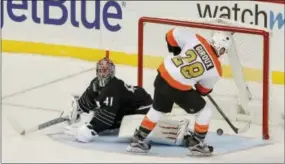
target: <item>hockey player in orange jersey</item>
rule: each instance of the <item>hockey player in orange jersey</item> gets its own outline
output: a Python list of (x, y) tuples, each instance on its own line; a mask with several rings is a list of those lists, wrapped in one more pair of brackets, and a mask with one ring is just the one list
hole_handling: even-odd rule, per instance
[(140, 126), (136, 131), (126, 151), (145, 153), (149, 151), (151, 147), (150, 143), (146, 139), (147, 137), (165, 113), (171, 112), (174, 102), (188, 113), (191, 114), (197, 114), (193, 132), (189, 132), (185, 135), (184, 140), (187, 146), (190, 151), (191, 155), (209, 155), (213, 153), (214, 148), (204, 142), (204, 140), (207, 134), (212, 114), (212, 110), (206, 102), (203, 97), (211, 92), (215, 84), (223, 74), (219, 57), (227, 52), (231, 44), (231, 32), (215, 32), (209, 40), (198, 34), (193, 33), (187, 28), (174, 28), (167, 32), (166, 39), (169, 52), (173, 54), (166, 57), (158, 69), (158, 74), (154, 82), (154, 100), (153, 105), (142, 121)]

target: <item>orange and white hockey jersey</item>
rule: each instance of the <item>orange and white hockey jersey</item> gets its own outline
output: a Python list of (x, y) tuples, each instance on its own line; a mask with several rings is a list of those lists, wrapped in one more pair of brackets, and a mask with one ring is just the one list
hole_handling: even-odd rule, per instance
[(185, 91), (187, 90), (191, 90), (196, 83), (196, 89), (205, 94), (212, 90), (215, 84), (219, 79), (222, 75), (221, 63), (215, 53), (211, 46), (206, 39), (199, 35), (192, 32), (186, 28), (174, 28), (169, 31), (166, 36), (168, 43), (172, 46), (181, 47), (181, 53), (175, 57), (170, 55), (164, 59), (163, 63), (159, 66), (158, 70), (163, 78), (168, 82), (168, 84), (174, 88)]

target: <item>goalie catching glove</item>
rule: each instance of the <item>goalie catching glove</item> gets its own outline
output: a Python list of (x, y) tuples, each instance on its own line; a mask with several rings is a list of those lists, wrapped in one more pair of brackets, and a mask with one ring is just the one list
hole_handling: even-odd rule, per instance
[(69, 122), (68, 122), (70, 125), (76, 123), (78, 123), (79, 122), (81, 117), (80, 116), (81, 112), (82, 114), (83, 112), (79, 106), (78, 102), (79, 96), (73, 96), (72, 99), (71, 108), (70, 112), (68, 116), (69, 116)]

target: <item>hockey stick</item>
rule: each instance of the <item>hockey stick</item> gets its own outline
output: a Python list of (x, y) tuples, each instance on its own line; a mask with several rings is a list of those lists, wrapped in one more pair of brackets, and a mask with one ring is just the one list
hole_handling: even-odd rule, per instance
[(9, 122), (13, 127), (20, 135), (24, 135), (44, 129), (53, 125), (61, 123), (66, 121), (70, 121), (69, 120), (68, 116), (61, 117), (61, 116), (57, 118), (56, 118), (40, 124), (30, 128), (26, 129), (23, 128), (18, 122), (19, 121), (17, 121), (11, 117), (8, 117), (8, 120)]
[(246, 132), (250, 127), (250, 122), (244, 126), (244, 127), (240, 129), (234, 126), (228, 118), (224, 113), (222, 110), (215, 101), (210, 95), (207, 95), (207, 96), (212, 103), (215, 107), (225, 120), (235, 133), (238, 134)]

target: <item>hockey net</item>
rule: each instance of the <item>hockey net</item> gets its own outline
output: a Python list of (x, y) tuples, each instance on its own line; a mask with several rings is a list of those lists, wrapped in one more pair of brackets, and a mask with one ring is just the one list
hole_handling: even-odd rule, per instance
[[(277, 124), (274, 120), (269, 117), (269, 99), (270, 77), (269, 59), (270, 47), (270, 33), (264, 29), (258, 28), (254, 26), (223, 19), (202, 19), (191, 21), (182, 21), (147, 17), (143, 17), (139, 19), (138, 28), (138, 85), (142, 86), (151, 93), (153, 94), (153, 82), (157, 73), (155, 70), (162, 61), (164, 57), (169, 54), (165, 40), (165, 35), (167, 31), (174, 27), (181, 26), (187, 27), (195, 32), (207, 38), (216, 30), (223, 31), (229, 31), (234, 32), (233, 39), (234, 41), (228, 54), (224, 56), (221, 60), (223, 67), (223, 77), (216, 85), (213, 92), (211, 94), (221, 108), (230, 120), (237, 122), (241, 124), (250, 121), (251, 124), (259, 126), (259, 130), (254, 132), (262, 135), (264, 139), (269, 139), (269, 124), (273, 125)], [(177, 106), (175, 106), (170, 115), (173, 117), (189, 117), (184, 111)], [(213, 120), (219, 120), (225, 124), (226, 123), (213, 105)], [(273, 118), (280, 116), (272, 114)], [(219, 125), (215, 127), (213, 128), (219, 128)]]

